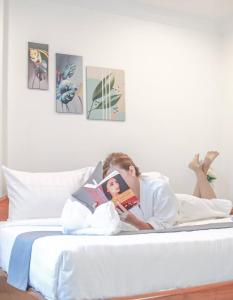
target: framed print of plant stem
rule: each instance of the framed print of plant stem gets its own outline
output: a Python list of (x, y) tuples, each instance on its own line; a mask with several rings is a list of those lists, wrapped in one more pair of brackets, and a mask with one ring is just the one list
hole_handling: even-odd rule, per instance
[(124, 71), (115, 69), (104, 68), (98, 67), (92, 67), (88, 66), (86, 70), (86, 90), (87, 112), (87, 119), (98, 120), (121, 121), (125, 121), (125, 90), (124, 75)]

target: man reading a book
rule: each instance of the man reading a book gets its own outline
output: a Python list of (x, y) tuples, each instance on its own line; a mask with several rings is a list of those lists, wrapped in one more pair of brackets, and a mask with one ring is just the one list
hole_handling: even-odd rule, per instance
[(209, 168), (214, 159), (217, 157), (218, 153), (214, 151), (209, 151), (203, 163), (199, 162), (199, 157), (197, 154), (189, 165), (189, 166), (195, 173), (197, 177), (197, 181), (193, 195), (178, 194), (174, 194), (168, 183), (162, 180), (152, 178), (148, 176), (141, 175), (139, 169), (128, 155), (123, 153), (112, 153), (105, 159), (103, 167), (103, 177), (107, 176), (112, 170), (118, 171), (139, 200), (138, 204), (133, 206), (129, 211), (118, 202), (116, 208), (122, 221), (126, 222), (139, 229), (165, 229), (173, 226), (177, 221), (182, 219), (188, 221), (199, 220), (205, 218), (209, 218), (226, 217), (233, 213), (231, 200), (217, 199), (216, 195), (206, 176)]
[(128, 185), (133, 191), (139, 200), (139, 204), (128, 210), (119, 203), (118, 202), (117, 210), (122, 221), (129, 223), (139, 229), (153, 229), (167, 228), (173, 225), (177, 216), (177, 200), (169, 185), (165, 182), (141, 176), (139, 169), (128, 155), (121, 153), (111, 153), (106, 159), (103, 166), (103, 175), (104, 177), (113, 169), (119, 172)]

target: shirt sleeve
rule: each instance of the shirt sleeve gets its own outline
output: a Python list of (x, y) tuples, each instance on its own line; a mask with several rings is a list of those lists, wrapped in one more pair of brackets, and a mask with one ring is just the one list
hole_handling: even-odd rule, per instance
[(173, 226), (177, 218), (177, 201), (176, 197), (174, 193), (171, 189), (168, 183), (164, 182), (156, 188), (153, 194), (153, 216), (146, 222), (148, 223), (155, 229), (164, 229), (172, 227)]

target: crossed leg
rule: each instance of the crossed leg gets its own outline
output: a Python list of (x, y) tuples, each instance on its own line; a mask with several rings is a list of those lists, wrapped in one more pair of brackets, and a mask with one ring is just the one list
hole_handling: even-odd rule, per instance
[(205, 158), (203, 163), (202, 165), (199, 159), (199, 154), (196, 154), (193, 160), (190, 162), (189, 167), (195, 172), (197, 179), (196, 185), (194, 190), (193, 195), (201, 198), (210, 199), (217, 198), (215, 193), (212, 187), (208, 181), (207, 178), (207, 173), (212, 163), (219, 154), (218, 152), (214, 151), (208, 151)]
[[(197, 180), (193, 194), (195, 196), (200, 198), (211, 199), (217, 198), (217, 197), (212, 187), (208, 181), (207, 178), (207, 173), (211, 164), (219, 154), (218, 152), (214, 151), (208, 151), (204, 161), (202, 165), (199, 159), (199, 154), (196, 154), (193, 160), (190, 162), (189, 167), (195, 172)], [(230, 213), (232, 216), (233, 212), (233, 208)]]

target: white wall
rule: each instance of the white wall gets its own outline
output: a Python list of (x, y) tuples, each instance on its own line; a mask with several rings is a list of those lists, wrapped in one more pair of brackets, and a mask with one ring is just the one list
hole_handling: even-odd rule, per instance
[[(5, 111), (6, 113), (7, 83), (7, 79), (6, 81), (7, 73), (7, 47), (8, 43), (7, 43), (8, 13), (8, 6), (6, 0), (0, 0), (0, 167), (5, 162), (6, 158), (6, 132), (6, 116)], [(2, 173), (0, 169), (0, 195), (4, 194), (4, 186)]]
[(232, 200), (233, 198), (233, 137), (233, 132), (232, 134), (233, 126), (233, 86), (232, 82), (233, 74), (233, 25), (231, 22), (231, 28), (232, 29), (228, 28), (227, 32), (222, 38), (222, 52), (223, 78), (222, 85), (223, 89), (222, 106), (223, 107), (222, 114), (222, 147), (224, 154), (224, 163), (223, 167), (225, 174), (226, 181), (225, 182), (226, 192)]
[[(219, 114), (221, 108), (219, 79), (220, 63), (219, 39), (216, 35), (153, 23), (125, 17), (108, 14), (64, 4), (45, 1), (23, 0), (25, 1), (10, 0), (9, 14), (8, 75), (7, 146), (8, 165), (13, 168), (31, 171), (47, 171), (66, 170), (93, 164), (111, 151), (123, 151), (129, 153), (143, 170), (158, 170), (169, 176), (173, 187), (177, 192), (191, 192), (194, 181), (194, 177), (186, 166), (196, 151), (203, 153), (209, 149), (219, 149), (221, 138)], [(89, 65), (124, 69), (126, 81), (126, 122), (88, 121), (84, 115), (59, 114), (55, 112), (55, 52), (83, 55), (85, 66)], [(27, 90), (27, 41), (49, 43), (50, 60), (49, 91)], [(221, 181), (217, 187), (218, 191), (225, 191), (225, 182)], [(220, 160), (216, 165), (216, 169), (222, 169)]]

